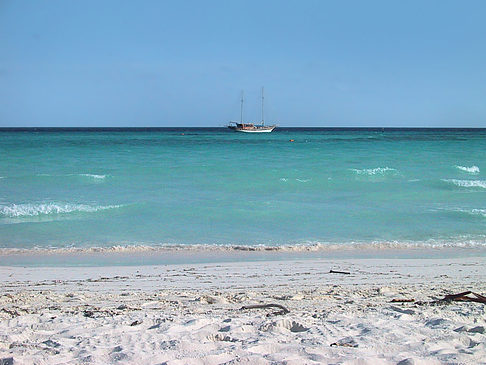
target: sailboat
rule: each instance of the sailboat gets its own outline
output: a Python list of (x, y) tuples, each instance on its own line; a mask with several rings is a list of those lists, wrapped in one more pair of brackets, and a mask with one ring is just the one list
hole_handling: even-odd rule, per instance
[(238, 132), (251, 133), (269, 133), (273, 131), (276, 127), (276, 125), (271, 125), (269, 126), (265, 125), (264, 118), (264, 89), (262, 86), (262, 119), (261, 124), (247, 123), (243, 123), (243, 107), (244, 99), (242, 91), (241, 101), (240, 118), (240, 122), (229, 122), (228, 128)]

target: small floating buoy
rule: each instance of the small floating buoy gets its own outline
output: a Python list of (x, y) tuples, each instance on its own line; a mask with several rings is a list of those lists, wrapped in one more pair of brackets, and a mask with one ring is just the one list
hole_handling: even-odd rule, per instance
[(294, 139), (290, 139), (289, 142), (294, 142)]
[(184, 135), (184, 133), (181, 133), (181, 135)]

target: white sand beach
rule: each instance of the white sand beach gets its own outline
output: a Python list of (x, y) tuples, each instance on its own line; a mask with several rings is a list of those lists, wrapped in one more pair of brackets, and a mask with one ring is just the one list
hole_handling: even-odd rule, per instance
[[(365, 364), (486, 364), (486, 304), (461, 301), (431, 303), (447, 295), (467, 291), (486, 295), (486, 263), (483, 256), (457, 259), (402, 259), (304, 260), (182, 265), (69, 268), (0, 267), (0, 363), (7, 364)], [(280, 308), (241, 309), (255, 304), (278, 304), (288, 309), (290, 313), (278, 313)], [(391, 302), (395, 299), (412, 299), (416, 302)], [(350, 274), (330, 273), (332, 269)]]

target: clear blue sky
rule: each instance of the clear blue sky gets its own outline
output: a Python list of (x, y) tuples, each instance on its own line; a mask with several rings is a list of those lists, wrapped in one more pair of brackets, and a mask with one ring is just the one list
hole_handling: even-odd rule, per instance
[(0, 126), (221, 126), (229, 120), (239, 119), (239, 95), (242, 88), (246, 93), (245, 115), (247, 120), (259, 120), (259, 96), (261, 85), (266, 89), (267, 120), (285, 126), (425, 126), (486, 127), (486, 1), (248, 1), (130, 1), (0, 0)]

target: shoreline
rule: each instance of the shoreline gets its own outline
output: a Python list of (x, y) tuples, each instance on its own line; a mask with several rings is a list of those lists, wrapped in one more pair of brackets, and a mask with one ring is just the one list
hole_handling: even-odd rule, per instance
[[(486, 295), (486, 268), (484, 256), (459, 258), (403, 259), (327, 259), (163, 265), (95, 267), (0, 267), (0, 285), (3, 293), (0, 297), (0, 358), (13, 358), (15, 364), (42, 362), (53, 364), (91, 363), (164, 364), (320, 364), (331, 363), (354, 364), (431, 364), (450, 363), (473, 364), (483, 363), (486, 356), (486, 305), (472, 302), (456, 302), (440, 305), (425, 304), (448, 295), (468, 290)], [(245, 306), (270, 303), (282, 305), (289, 310), (288, 314), (273, 314), (275, 309), (241, 309)], [(391, 303), (392, 299), (415, 299), (414, 303)], [(350, 274), (330, 273), (330, 269)]]
[(452, 247), (448, 246), (431, 247), (415, 246), (351, 245), (334, 245), (330, 246), (322, 245), (306, 246), (302, 245), (290, 246), (242, 246), (236, 245), (220, 246), (214, 245), (210, 246), (196, 245), (186, 247), (182, 245), (172, 246), (116, 246), (104, 248), (95, 248), (81, 249), (76, 248), (42, 249), (0, 249), (0, 267), (10, 266), (15, 267), (23, 266), (30, 267), (83, 267), (176, 265), (189, 264), (276, 261), (308, 260), (321, 259), (343, 260), (364, 259), (436, 259), (478, 257), (486, 258), (486, 248), (482, 245)]

